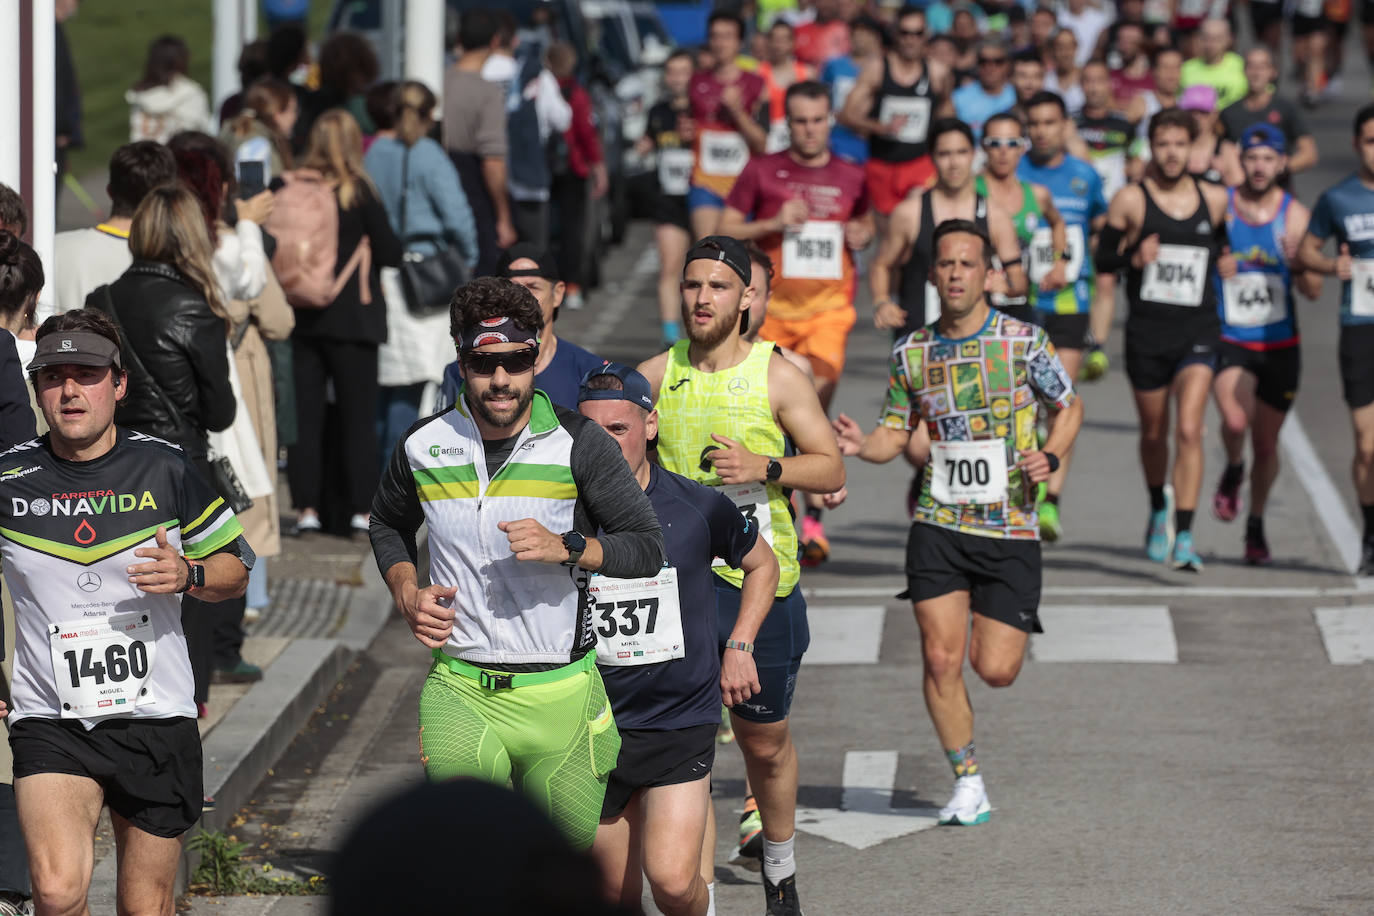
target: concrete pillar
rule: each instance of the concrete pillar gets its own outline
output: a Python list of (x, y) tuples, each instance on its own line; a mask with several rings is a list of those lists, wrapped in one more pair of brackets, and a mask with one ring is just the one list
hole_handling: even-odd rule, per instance
[(406, 0), (405, 15), (404, 78), (419, 81), (429, 87), (442, 102), (443, 79), (445, 52), (444, 44), (445, 0)]

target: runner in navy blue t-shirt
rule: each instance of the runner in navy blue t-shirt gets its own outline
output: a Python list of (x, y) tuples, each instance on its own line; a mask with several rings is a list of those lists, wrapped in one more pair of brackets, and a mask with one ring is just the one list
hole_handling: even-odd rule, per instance
[[(712, 822), (708, 776), (713, 762), (720, 703), (730, 706), (748, 699), (760, 689), (752, 652), (753, 641), (772, 604), (779, 577), (778, 561), (756, 526), (724, 495), (650, 463), (647, 452), (658, 431), (649, 383), (635, 369), (609, 363), (581, 381), (578, 409), (614, 437), (661, 520), (668, 561), (659, 575), (630, 581), (593, 576), (589, 587), (598, 634), (597, 659), (622, 740), (618, 763), (610, 776), (593, 852), (623, 905), (637, 909), (641, 896), (641, 874), (647, 875), (655, 903), (664, 914), (702, 913), (712, 894), (712, 868), (701, 868), (701, 850)], [(723, 653), (718, 652), (713, 560), (744, 570), (740, 613)]]

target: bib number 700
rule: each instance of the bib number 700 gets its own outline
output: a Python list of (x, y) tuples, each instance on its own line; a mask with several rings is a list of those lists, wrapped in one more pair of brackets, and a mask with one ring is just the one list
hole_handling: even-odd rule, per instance
[[(613, 638), (618, 634), (624, 636), (640, 635), (641, 629), (641, 611), (647, 612), (643, 627), (643, 634), (648, 635), (654, 634), (659, 610), (660, 599), (654, 595), (635, 599), (621, 600), (613, 602), (598, 602), (595, 606), (603, 623), (598, 629), (598, 634), (607, 639)], [(618, 609), (623, 622), (617, 623), (615, 618)]]
[(991, 480), (991, 474), (989, 465), (986, 459), (979, 458), (975, 459), (946, 459), (945, 463), (948, 482), (965, 488), (975, 486), (987, 486)]

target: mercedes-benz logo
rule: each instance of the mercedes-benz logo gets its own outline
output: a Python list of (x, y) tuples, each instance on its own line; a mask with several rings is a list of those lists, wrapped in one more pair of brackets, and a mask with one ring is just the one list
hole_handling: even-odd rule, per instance
[(101, 588), (102, 581), (99, 575), (92, 571), (86, 571), (81, 574), (77, 580), (78, 587), (87, 592), (93, 592)]

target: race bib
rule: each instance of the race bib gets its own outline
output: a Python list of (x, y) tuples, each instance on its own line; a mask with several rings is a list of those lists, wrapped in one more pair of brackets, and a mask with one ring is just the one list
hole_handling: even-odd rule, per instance
[[(715, 488), (728, 497), (745, 517), (758, 527), (759, 535), (771, 548), (774, 543), (772, 528), (772, 514), (766, 484), (759, 482), (749, 484), (737, 485), (721, 485)], [(728, 565), (723, 559), (715, 558), (711, 566), (717, 568)]]
[(925, 142), (929, 125), (931, 106), (930, 99), (925, 97), (897, 96), (888, 96), (882, 98), (879, 114), (879, 121), (885, 125), (892, 123), (897, 117), (905, 117), (905, 121), (899, 129), (895, 137), (898, 142), (917, 144)]
[(851, 77), (842, 76), (835, 78), (832, 88), (832, 111), (839, 112), (843, 107), (856, 83), (856, 77)]
[(710, 176), (734, 177), (741, 173), (749, 158), (749, 148), (743, 136), (736, 132), (713, 131), (707, 130), (701, 132), (701, 168), (703, 173)]
[(1321, 17), (1323, 12), (1324, 0), (1297, 0), (1295, 7), (1296, 14), (1309, 18), (1317, 18)]
[(596, 651), (598, 664), (610, 666), (636, 666), (656, 663), (684, 657), (684, 645), (676, 568), (667, 566), (655, 576), (635, 579), (617, 579), (593, 574), (588, 586), (598, 638)]
[[(1057, 259), (1054, 251), (1051, 228), (1041, 227), (1034, 231), (1031, 244), (1030, 280), (1037, 285), (1053, 268)], [(1069, 224), (1066, 228), (1066, 240), (1070, 258), (1066, 263), (1066, 285), (1074, 283), (1078, 278), (1082, 267), (1085, 250), (1085, 242), (1081, 225)]]
[(941, 313), (941, 305), (937, 288), (928, 280), (925, 284), (924, 311), (924, 319), (923, 326), (933, 324), (939, 320)]
[(931, 441), (931, 497), (942, 505), (995, 504), (1005, 501), (1008, 485), (1008, 474), (1006, 460), (1006, 444), (1000, 439), (972, 441)]
[(1352, 315), (1364, 317), (1374, 317), (1374, 259), (1352, 259), (1350, 287), (1350, 303)]
[(795, 230), (789, 230), (784, 234), (782, 250), (782, 275), (784, 279), (812, 279), (837, 280), (843, 277), (844, 224), (833, 221), (807, 221)]
[(1156, 260), (1145, 268), (1140, 294), (1141, 299), (1164, 304), (1186, 307), (1197, 307), (1201, 305), (1207, 277), (1208, 249), (1198, 246), (1162, 244)]
[(668, 196), (684, 196), (688, 193), (690, 178), (695, 159), (691, 150), (686, 148), (666, 148), (659, 151), (658, 174), (661, 192)]
[(101, 619), (84, 619), (48, 625), (54, 680), (62, 707), (61, 718), (89, 718), (129, 712), (137, 706), (153, 700), (145, 688), (154, 660), (156, 642), (149, 615), (143, 612), (132, 612)]
[(1249, 270), (1223, 281), (1224, 314), (1226, 324), (1235, 327), (1262, 327), (1282, 321), (1287, 317), (1287, 297), (1282, 275)]
[(785, 120), (771, 122), (765, 141), (765, 153), (770, 154), (783, 151), (791, 145), (790, 131)]

